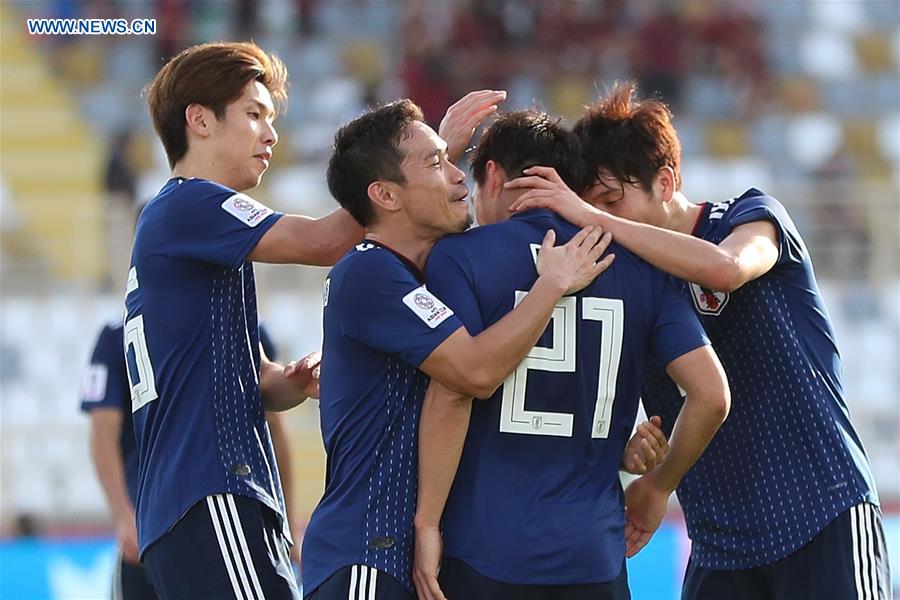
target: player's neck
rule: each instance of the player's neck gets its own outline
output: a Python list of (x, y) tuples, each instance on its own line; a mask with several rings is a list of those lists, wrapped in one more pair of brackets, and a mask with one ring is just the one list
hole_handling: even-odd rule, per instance
[(424, 272), (425, 265), (429, 254), (434, 245), (435, 240), (421, 238), (404, 231), (391, 231), (376, 226), (366, 229), (366, 238), (377, 242), (399, 254), (416, 266), (419, 270)]
[(691, 202), (680, 192), (674, 192), (671, 202), (669, 222), (667, 228), (681, 233), (690, 234), (693, 232), (696, 223), (699, 216), (702, 211), (702, 205), (698, 205)]
[(172, 176), (187, 179), (201, 179), (213, 182), (231, 188), (238, 192), (247, 191), (244, 189), (237, 189), (233, 181), (218, 169), (213, 161), (203, 160), (195, 156), (185, 156), (182, 160), (177, 163), (173, 169)]

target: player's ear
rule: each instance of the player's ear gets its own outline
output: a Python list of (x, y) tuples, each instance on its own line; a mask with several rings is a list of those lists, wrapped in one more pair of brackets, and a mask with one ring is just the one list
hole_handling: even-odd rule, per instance
[(498, 195), (503, 190), (503, 186), (508, 179), (505, 171), (498, 163), (493, 160), (488, 160), (485, 165), (485, 170), (486, 174), (485, 181), (485, 186), (491, 197)]
[(391, 182), (381, 181), (380, 180), (370, 183), (367, 189), (367, 193), (369, 198), (375, 206), (391, 212), (399, 210), (400, 206), (397, 200), (397, 195), (393, 192)]
[(209, 123), (211, 114), (206, 108), (199, 104), (194, 103), (187, 106), (185, 110), (185, 115), (186, 125), (189, 131), (198, 136), (205, 138), (210, 135)]
[(672, 198), (676, 189), (676, 179), (674, 171), (671, 167), (665, 166), (658, 171), (653, 184), (657, 195), (661, 198), (663, 202), (669, 202)]

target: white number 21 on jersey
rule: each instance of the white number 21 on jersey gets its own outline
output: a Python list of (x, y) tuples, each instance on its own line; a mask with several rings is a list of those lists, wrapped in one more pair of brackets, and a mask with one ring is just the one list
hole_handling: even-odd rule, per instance
[[(155, 378), (147, 347), (144, 326), (143, 315), (138, 315), (124, 322), (124, 349), (127, 357), (129, 347), (134, 347), (137, 381), (135, 383), (135, 374), (131, 373), (131, 368), (127, 368), (132, 400), (132, 412), (137, 411), (146, 404), (159, 398), (155, 386)], [(136, 269), (132, 267), (129, 272), (126, 296), (137, 290), (139, 286)]]
[[(578, 297), (563, 297), (552, 312), (553, 342), (551, 347), (534, 347), (512, 375), (504, 382), (501, 407), (500, 432), (567, 437), (572, 437), (574, 415), (569, 413), (530, 411), (525, 408), (528, 370), (537, 370), (559, 372), (575, 372), (576, 358), (576, 312)], [(597, 394), (591, 430), (593, 438), (608, 438), (622, 347), (624, 309), (622, 300), (586, 297), (581, 299), (583, 320), (601, 321), (602, 329)], [(527, 293), (517, 290), (515, 304), (518, 305)]]

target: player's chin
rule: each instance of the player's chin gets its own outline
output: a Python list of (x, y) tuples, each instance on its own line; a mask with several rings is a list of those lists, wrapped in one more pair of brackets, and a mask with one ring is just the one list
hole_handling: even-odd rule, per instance
[(454, 222), (454, 225), (452, 229), (452, 233), (459, 233), (463, 232), (467, 230), (471, 227), (473, 221), (471, 216), (467, 210), (465, 215), (460, 216), (460, 218)]

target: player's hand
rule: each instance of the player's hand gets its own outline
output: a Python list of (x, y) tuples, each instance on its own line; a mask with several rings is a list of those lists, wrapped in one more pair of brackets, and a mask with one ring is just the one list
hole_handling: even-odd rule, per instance
[(548, 230), (538, 255), (537, 270), (540, 276), (551, 278), (566, 295), (579, 291), (589, 284), (612, 264), (615, 254), (609, 254), (600, 261), (600, 256), (606, 251), (612, 238), (609, 233), (604, 234), (600, 227), (586, 227), (573, 236), (569, 242), (560, 246), (554, 246), (556, 236), (554, 230)]
[(583, 200), (569, 188), (553, 167), (535, 166), (522, 171), (527, 176), (514, 178), (503, 185), (508, 190), (527, 190), (510, 205), (510, 212), (519, 212), (536, 208), (545, 208), (551, 210), (570, 222), (581, 227), (602, 223), (603, 213)]
[(321, 352), (315, 351), (303, 358), (285, 365), (283, 373), (285, 378), (308, 398), (319, 398), (319, 380), (321, 361)]
[(630, 558), (639, 552), (649, 541), (660, 525), (665, 514), (668, 500), (670, 493), (656, 487), (652, 479), (652, 474), (646, 474), (632, 482), (625, 490), (626, 526), (625, 532), (626, 542), (626, 557)]
[(117, 541), (122, 553), (123, 559), (128, 563), (135, 564), (139, 564), (139, 548), (137, 538), (136, 525), (133, 511), (129, 516), (124, 517), (116, 521), (116, 533)]
[(506, 91), (481, 90), (471, 92), (449, 107), (439, 126), (438, 134), (448, 145), (448, 158), (455, 163), (461, 158), (469, 143), (476, 128), (488, 117), (496, 112), (499, 104), (506, 99)]
[(665, 457), (669, 450), (668, 440), (661, 429), (661, 417), (655, 416), (637, 426), (637, 430), (628, 443), (622, 458), (621, 469), (633, 475), (641, 475), (655, 468)]
[(438, 526), (416, 528), (415, 533), (413, 577), (413, 581), (419, 600), (447, 600), (440, 588), (437, 578), (439, 572), (443, 546), (441, 534)]

